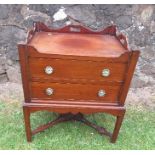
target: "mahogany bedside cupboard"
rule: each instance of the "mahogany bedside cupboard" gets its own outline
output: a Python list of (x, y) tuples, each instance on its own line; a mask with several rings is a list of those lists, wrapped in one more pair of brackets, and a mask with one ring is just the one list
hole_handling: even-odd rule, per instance
[[(125, 112), (124, 104), (139, 55), (139, 51), (130, 51), (127, 46), (126, 38), (122, 34), (116, 35), (116, 26), (110, 26), (100, 31), (94, 31), (81, 25), (71, 25), (58, 29), (49, 28), (41, 22), (36, 22), (33, 28), (28, 35), (27, 42), (22, 44), (18, 44), (18, 48), (20, 60), (23, 88), (25, 101), (23, 107), (24, 116), (27, 141), (30, 142), (33, 135), (50, 127), (58, 123), (71, 120), (81, 121), (87, 125), (96, 129), (99, 133), (110, 137), (113, 143), (116, 141), (123, 119)], [(98, 113), (99, 112), (107, 113), (117, 117), (113, 133), (108, 132), (106, 129), (88, 121), (84, 116), (84, 114)], [(30, 118), (31, 113), (38, 111), (42, 111), (44, 110), (60, 113), (59, 114), (58, 118), (44, 125), (43, 125), (32, 131), (31, 129)]]

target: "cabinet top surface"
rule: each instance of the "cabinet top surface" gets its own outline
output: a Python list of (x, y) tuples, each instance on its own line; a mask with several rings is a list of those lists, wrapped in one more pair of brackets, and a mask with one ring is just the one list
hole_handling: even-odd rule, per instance
[(108, 35), (90, 34), (76, 34), (72, 33), (72, 34), (67, 33), (47, 32), (37, 32), (28, 44), (28, 45), (32, 46), (38, 50), (38, 52), (48, 54), (56, 54), (65, 55), (84, 56), (104, 57), (119, 57), (119, 56), (127, 51), (117, 39), (115, 36)]

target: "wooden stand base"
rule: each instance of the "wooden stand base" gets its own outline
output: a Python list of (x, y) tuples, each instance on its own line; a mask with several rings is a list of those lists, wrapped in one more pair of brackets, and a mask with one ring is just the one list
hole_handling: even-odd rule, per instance
[[(86, 124), (86, 125), (91, 127), (98, 131), (99, 134), (104, 135), (110, 137), (112, 143), (115, 143), (121, 126), (124, 117), (125, 111), (125, 109), (122, 109), (120, 114), (120, 109), (118, 109), (119, 111), (119, 115), (117, 117), (114, 130), (113, 133), (108, 132), (105, 127), (101, 127), (87, 120), (81, 112), (74, 114), (70, 112), (62, 114), (61, 114), (54, 120), (44, 125), (39, 126), (39, 127), (32, 131), (31, 132), (30, 116), (31, 112), (34, 112), (39, 110), (47, 110), (47, 106), (45, 109), (42, 107), (44, 109), (41, 109), (41, 107), (29, 106), (23, 106), (24, 116), (25, 121), (25, 125), (27, 140), (29, 142), (31, 142), (32, 138), (32, 135), (34, 135), (47, 129), (48, 128), (53, 126), (59, 123), (69, 121), (78, 121), (82, 123)], [(52, 111), (51, 107), (48, 111)]]
[(39, 127), (32, 132), (32, 136), (33, 135), (39, 132), (43, 131), (48, 128), (53, 126), (59, 123), (69, 121), (80, 121), (80, 122), (85, 124), (95, 129), (101, 134), (111, 137), (111, 133), (108, 132), (105, 128), (98, 126), (97, 125), (92, 123), (85, 118), (84, 119), (84, 115), (80, 113), (76, 114), (66, 113), (68, 114), (61, 114), (54, 120), (46, 124)]

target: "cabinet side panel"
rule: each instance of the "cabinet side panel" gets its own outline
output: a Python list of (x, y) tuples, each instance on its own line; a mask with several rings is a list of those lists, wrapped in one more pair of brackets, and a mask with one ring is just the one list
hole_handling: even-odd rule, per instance
[(119, 101), (121, 105), (124, 105), (124, 103), (126, 99), (127, 95), (130, 85), (134, 72), (138, 59), (140, 52), (141, 51), (133, 51), (128, 65), (129, 65), (128, 68), (125, 79), (125, 82), (120, 94), (119, 99)]
[(26, 45), (19, 44), (18, 47), (19, 57), (20, 61), (21, 75), (22, 79), (23, 89), (24, 94), (25, 102), (30, 102), (29, 86), (28, 81), (28, 76), (29, 78), (28, 73), (28, 67), (27, 69), (28, 65), (28, 55), (26, 49)]

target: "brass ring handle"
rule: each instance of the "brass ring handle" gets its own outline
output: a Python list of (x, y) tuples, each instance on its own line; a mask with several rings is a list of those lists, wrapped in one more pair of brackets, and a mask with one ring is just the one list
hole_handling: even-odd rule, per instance
[(54, 91), (52, 88), (48, 88), (44, 91), (47, 93), (45, 94), (49, 96), (53, 95)]
[(102, 90), (102, 89), (98, 91), (98, 97), (104, 97), (106, 94), (105, 90)]
[(108, 77), (110, 74), (110, 70), (108, 69), (103, 69), (102, 72), (102, 76), (104, 77)]
[(54, 69), (50, 66), (46, 66), (44, 70), (47, 75), (48, 73), (48, 75), (53, 73)]

